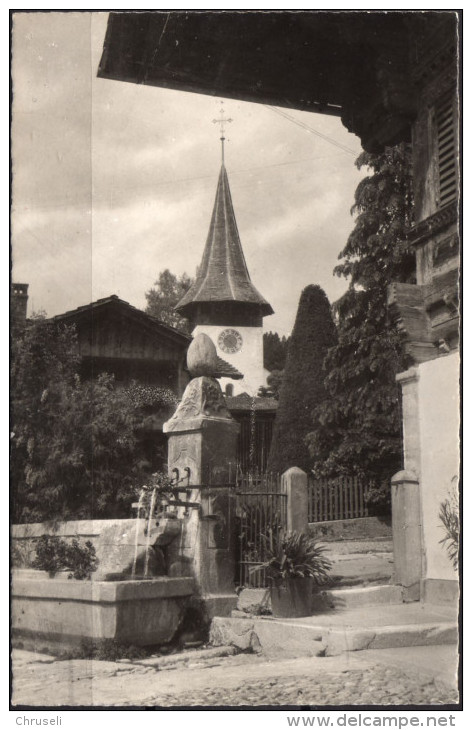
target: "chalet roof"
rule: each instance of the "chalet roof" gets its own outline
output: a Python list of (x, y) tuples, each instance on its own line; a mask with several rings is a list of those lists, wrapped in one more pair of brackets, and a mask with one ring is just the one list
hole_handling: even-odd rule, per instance
[(121, 299), (116, 295), (112, 295), (107, 297), (99, 299), (86, 305), (81, 306), (52, 317), (50, 321), (61, 322), (86, 317), (88, 314), (100, 312), (110, 308), (122, 311), (154, 329), (158, 328), (161, 334), (179, 342), (183, 347), (188, 346), (192, 338), (190, 336), (152, 316)]
[(184, 314), (197, 302), (213, 302), (232, 301), (241, 303), (258, 305), (263, 316), (273, 313), (272, 307), (259, 293), (251, 282), (239, 236), (226, 170), (223, 163), (220, 173), (210, 227), (200, 267), (194, 284), (176, 306), (176, 310)]
[[(51, 318), (50, 321), (59, 322), (76, 321), (90, 316), (98, 312), (102, 312), (110, 308), (119, 310), (131, 316), (143, 325), (150, 327), (164, 337), (168, 337), (181, 345), (183, 352), (191, 342), (192, 337), (164, 323), (157, 318), (152, 316), (121, 299), (116, 295), (110, 296), (65, 312)], [(218, 357), (216, 378), (226, 377), (237, 381), (245, 376), (223, 358)]]

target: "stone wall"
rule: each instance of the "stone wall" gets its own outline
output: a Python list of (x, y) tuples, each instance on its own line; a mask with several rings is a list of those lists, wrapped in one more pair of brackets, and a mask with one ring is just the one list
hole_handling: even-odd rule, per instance
[[(35, 558), (34, 541), (44, 535), (55, 536), (69, 541), (76, 537), (81, 543), (90, 540), (96, 549), (98, 548), (99, 537), (104, 530), (111, 527), (123, 525), (131, 521), (120, 519), (113, 519), (109, 520), (80, 520), (51, 523), (40, 523), (18, 524), (12, 525), (11, 532), (12, 549), (17, 548), (25, 558), (25, 563), (23, 567), (27, 567), (31, 560)], [(101, 557), (98, 551), (97, 556), (100, 561)]]
[[(435, 602), (456, 599), (458, 589), (457, 576), (448, 557), (445, 546), (440, 544), (446, 533), (439, 516), (441, 503), (448, 498), (451, 490), (457, 487), (460, 466), (459, 435), (460, 416), (459, 383), (460, 361), (458, 351), (420, 364), (396, 376), (402, 386), (404, 469), (392, 478), (392, 502), (395, 573), (397, 579), (402, 585), (415, 584), (421, 589), (421, 598)], [(408, 538), (407, 529), (412, 533)]]
[(420, 461), (421, 467), (420, 488), (423, 522), (424, 557), (423, 578), (427, 580), (451, 580), (457, 577), (447, 556), (445, 548), (439, 544), (445, 533), (439, 518), (440, 503), (446, 498), (449, 489), (456, 484), (460, 466), (459, 443), (459, 353), (452, 354), (419, 365), (419, 415), (420, 437)]

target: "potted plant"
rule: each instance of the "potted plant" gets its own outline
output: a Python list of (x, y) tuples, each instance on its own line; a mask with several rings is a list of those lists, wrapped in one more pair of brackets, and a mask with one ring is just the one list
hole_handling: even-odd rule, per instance
[(272, 612), (275, 617), (298, 617), (312, 615), (312, 593), (314, 586), (324, 585), (329, 579), (329, 572), (332, 566), (331, 562), (325, 555), (326, 548), (319, 543), (317, 539), (306, 534), (296, 531), (289, 532), (271, 531), (268, 536), (264, 538), (266, 560), (253, 568), (253, 572), (265, 570), (270, 583), (270, 590), (272, 606)]
[(452, 480), (453, 484), (449, 492), (447, 499), (440, 504), (440, 508), (439, 517), (446, 534), (439, 542), (446, 548), (448, 556), (452, 563), (455, 571), (458, 572), (459, 558), (460, 522), (459, 497), (457, 486), (454, 483), (457, 477)]

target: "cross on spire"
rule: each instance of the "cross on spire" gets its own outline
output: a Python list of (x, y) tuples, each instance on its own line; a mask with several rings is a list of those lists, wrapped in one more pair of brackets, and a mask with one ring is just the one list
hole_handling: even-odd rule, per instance
[(225, 129), (225, 123), (231, 123), (233, 120), (230, 118), (224, 119), (225, 112), (223, 106), (224, 102), (222, 100), (221, 105), (220, 114), (220, 118), (212, 120), (214, 124), (219, 122), (220, 126), (220, 134), (221, 134), (220, 138), (222, 145), (222, 162), (224, 165), (224, 149), (225, 135), (224, 137)]

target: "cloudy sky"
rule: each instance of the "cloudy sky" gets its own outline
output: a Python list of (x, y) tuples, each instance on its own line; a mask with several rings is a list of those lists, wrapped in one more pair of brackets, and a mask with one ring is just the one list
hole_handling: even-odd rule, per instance
[[(219, 128), (211, 121), (220, 114), (220, 100), (210, 97), (96, 78), (108, 13), (31, 13), (15, 13), (13, 28), (13, 281), (29, 283), (29, 311), (44, 309), (50, 316), (114, 293), (137, 307), (145, 308), (145, 295), (163, 269), (194, 275), (203, 250), (210, 221), (220, 164)], [(252, 280), (276, 312), (265, 320), (265, 329), (290, 334), (300, 293), (306, 284), (319, 283), (333, 302), (347, 285), (331, 273), (354, 222), (350, 214), (355, 187), (363, 175), (353, 165), (361, 146), (356, 137), (348, 133), (337, 118), (291, 111), (292, 122), (266, 106), (226, 100), (225, 111), (233, 120), (227, 131), (226, 164), (241, 238)], [(353, 151), (347, 152), (296, 123), (300, 122)]]

